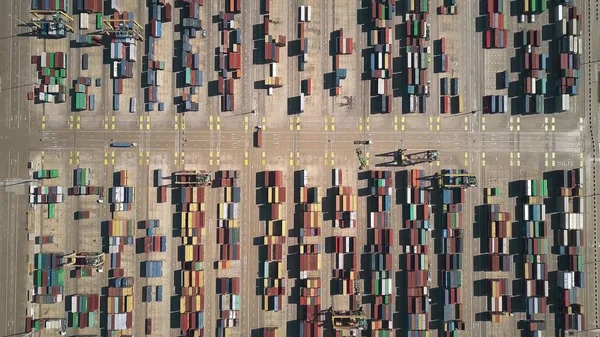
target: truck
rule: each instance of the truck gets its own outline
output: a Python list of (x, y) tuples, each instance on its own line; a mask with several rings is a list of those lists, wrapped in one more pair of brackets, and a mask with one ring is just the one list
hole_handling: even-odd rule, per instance
[(260, 148), (262, 145), (262, 127), (258, 126), (257, 125), (254, 136), (254, 146), (258, 148)]
[(109, 145), (112, 147), (124, 148), (131, 147), (137, 147), (137, 143), (133, 142), (113, 142)]

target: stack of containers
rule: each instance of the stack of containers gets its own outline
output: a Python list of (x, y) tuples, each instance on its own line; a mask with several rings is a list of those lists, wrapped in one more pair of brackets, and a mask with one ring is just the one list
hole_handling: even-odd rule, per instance
[(558, 270), (557, 275), (560, 309), (559, 320), (561, 328), (568, 331), (585, 331), (585, 319), (583, 306), (577, 298), (577, 288), (585, 288), (585, 276), (583, 270), (582, 253), (583, 239), (583, 222), (584, 202), (582, 198), (584, 177), (582, 167), (577, 169), (554, 171), (554, 180), (556, 184), (552, 198), (556, 207), (552, 209), (556, 212), (552, 218), (555, 223), (554, 229), (555, 249), (558, 255)]
[(144, 253), (148, 254), (152, 252), (166, 252), (167, 244), (167, 237), (155, 235), (155, 229), (160, 227), (160, 220), (156, 219), (151, 220), (146, 220), (139, 223), (142, 228), (146, 230), (146, 235), (144, 238)]
[[(74, 86), (73, 91), (76, 94), (73, 101), (75, 105), (73, 110), (80, 111), (88, 109), (88, 87), (90, 87), (92, 82), (90, 77), (80, 77), (74, 82)], [(90, 106), (90, 110), (92, 110)]]
[(547, 227), (546, 222), (546, 207), (543, 199), (548, 197), (548, 191), (547, 180), (543, 179), (539, 180), (522, 180), (520, 186), (520, 197), (517, 198), (517, 208), (522, 226), (523, 250), (525, 255), (523, 259), (523, 284), (524, 294), (526, 298), (526, 312), (530, 315), (547, 313), (546, 303), (549, 293), (548, 270), (548, 265), (546, 259), (548, 248), (546, 236)]
[[(183, 18), (182, 38), (183, 46), (181, 57), (182, 76), (186, 87), (181, 96), (184, 107), (183, 111), (199, 111), (199, 101), (197, 87), (203, 86), (203, 72), (200, 68), (200, 54), (192, 51), (191, 39), (197, 38), (197, 31), (201, 30), (200, 9), (204, 2), (196, 0), (184, 2), (184, 8), (180, 15), (185, 15)], [(163, 75), (156, 72), (157, 80)]]
[(50, 304), (63, 302), (64, 298), (64, 274), (63, 259), (61, 255), (53, 253), (36, 253), (35, 257), (33, 278), (34, 288), (34, 302), (40, 304)]
[[(181, 334), (186, 335), (196, 330), (201, 336), (204, 332), (204, 256), (205, 252), (204, 247), (206, 238), (205, 193), (205, 186), (210, 185), (211, 176), (206, 171), (179, 171), (170, 175), (172, 184), (179, 187), (172, 189), (171, 203), (176, 205), (176, 212), (174, 216), (174, 227), (182, 241), (181, 268), (179, 272), (181, 276), (181, 283), (177, 284), (180, 304), (180, 326)], [(155, 175), (155, 185), (159, 186), (159, 194), (166, 196), (162, 199), (166, 201), (167, 186), (161, 186), (163, 175), (162, 170), (156, 170)], [(224, 227), (223, 222), (228, 226), (228, 221), (218, 220), (218, 227)], [(157, 298), (159, 293), (157, 288)]]
[(505, 27), (504, 20), (505, 22), (504, 11), (504, 0), (487, 0), (487, 26), (484, 32), (484, 48), (498, 48), (503, 49), (507, 47), (507, 39), (508, 33)]
[(111, 269), (117, 269), (121, 268), (121, 253), (124, 251), (125, 245), (133, 245), (134, 241), (135, 224), (133, 220), (107, 220), (102, 223), (101, 229), (101, 233), (103, 237), (107, 238), (108, 244), (105, 253), (108, 253), (110, 258), (110, 265)]
[[(264, 48), (266, 62), (270, 65), (270, 71), (269, 75), (265, 80), (265, 86), (267, 87), (269, 96), (273, 94), (273, 89), (278, 88), (283, 86), (283, 78), (278, 76), (277, 71), (277, 65), (280, 59), (280, 48), (286, 45), (286, 37), (281, 35), (274, 37), (266, 34)], [(303, 21), (300, 24), (300, 33), (303, 37), (305, 29)], [(306, 38), (299, 40), (305, 42), (304, 53), (303, 55), (307, 55)], [(307, 56), (303, 56), (303, 59), (307, 60)], [(302, 67), (305, 62), (301, 62)]]
[(522, 9), (524, 14), (531, 14), (529, 15), (537, 14), (541, 14), (547, 9), (545, 0), (526, 0), (522, 2), (523, 6)]
[[(172, 6), (170, 3), (158, 2), (154, 2), (149, 7), (150, 32), (146, 52), (147, 66), (146, 79), (145, 83), (148, 87), (148, 93), (147, 97), (153, 99), (147, 99), (145, 106), (145, 111), (154, 111), (154, 105), (157, 101), (159, 106), (159, 111), (164, 111), (164, 103), (160, 102), (158, 98), (158, 87), (161, 86), (164, 78), (163, 72), (166, 62), (156, 59), (155, 38), (162, 38), (162, 26), (163, 22), (170, 22), (172, 18)], [(135, 49), (128, 59), (135, 61)]]
[[(558, 81), (559, 90), (556, 99), (556, 111), (566, 111), (569, 106), (569, 96), (574, 96), (578, 94), (581, 80), (581, 72), (583, 45), (583, 41), (581, 34), (582, 19), (575, 5), (569, 7), (560, 5), (556, 7), (557, 16), (555, 32), (559, 43), (558, 54), (560, 71)], [(563, 10), (568, 10), (568, 16), (563, 17)]]
[(114, 212), (124, 211), (128, 211), (132, 210), (135, 199), (134, 187), (128, 187), (128, 170), (122, 170), (121, 171), (115, 172), (113, 182), (114, 186), (109, 188), (109, 203), (111, 203), (111, 211)]
[(133, 333), (132, 329), (133, 321), (134, 297), (134, 277), (114, 277), (109, 279), (109, 286), (107, 292), (107, 303), (106, 312), (107, 316), (106, 321), (106, 328), (108, 331), (108, 336), (128, 335)]
[[(501, 211), (499, 204), (485, 204), (479, 221), (486, 230), (485, 235), (481, 241), (481, 251), (487, 252), (488, 263), (485, 264), (488, 271), (497, 272), (511, 272), (513, 260), (509, 250), (509, 243), (512, 231), (511, 213)], [(495, 189), (486, 189), (486, 193), (490, 191)]]
[(235, 107), (235, 98), (233, 88), (233, 80), (242, 78), (242, 65), (241, 61), (242, 57), (242, 33), (240, 28), (235, 28), (235, 14), (241, 13), (241, 7), (235, 7), (235, 3), (230, 11), (220, 12), (219, 17), (221, 24), (221, 45), (219, 48), (219, 67), (218, 91), (221, 96), (221, 112), (234, 111)]
[[(198, 178), (200, 172), (182, 172), (185, 174), (172, 174), (173, 183), (181, 185), (173, 190), (172, 203), (176, 205), (175, 222), (174, 227), (179, 230), (179, 235), (182, 239), (183, 251), (181, 259), (181, 268), (179, 272), (181, 276), (181, 282), (178, 286), (180, 306), (180, 329), (182, 334), (186, 335), (195, 329), (202, 336), (204, 332), (204, 294), (205, 290), (204, 271), (204, 246), (206, 238), (205, 209), (205, 189), (206, 181), (202, 178)], [(232, 220), (216, 220), (219, 228), (236, 226)], [(159, 182), (163, 172), (157, 172)]]
[(63, 188), (62, 186), (29, 186), (29, 202), (32, 204), (50, 204), (61, 203), (64, 201)]
[(219, 305), (219, 316), (217, 320), (217, 326), (231, 328), (236, 327), (239, 322), (240, 310), (241, 306), (240, 291), (240, 277), (236, 277), (232, 278), (217, 278), (217, 289)]
[(458, 5), (456, 4), (456, 0), (450, 0), (445, 2), (440, 6), (438, 8), (438, 14), (443, 15), (456, 15), (458, 12)]
[(217, 262), (219, 269), (227, 269), (230, 265), (230, 261), (240, 261), (240, 222), (239, 213), (241, 197), (241, 189), (238, 185), (238, 178), (240, 175), (239, 171), (228, 170), (217, 172), (215, 176), (219, 182), (215, 186), (223, 188), (223, 197), (217, 205), (217, 243), (219, 246), (219, 261)]
[(429, 321), (431, 312), (428, 282), (430, 278), (428, 255), (428, 233), (432, 228), (430, 224), (430, 199), (429, 180), (423, 179), (425, 175), (424, 170), (407, 170), (398, 185), (402, 186), (397, 192), (403, 205), (403, 221), (399, 235), (401, 251), (404, 256), (407, 282), (405, 287), (397, 288), (397, 295), (400, 302), (406, 301), (406, 305), (409, 323), (407, 336), (429, 336)]
[(286, 293), (286, 282), (284, 270), (283, 249), (285, 247), (287, 232), (287, 226), (284, 213), (283, 212), (286, 199), (286, 191), (283, 171), (264, 171), (259, 174), (257, 182), (259, 200), (257, 200), (261, 211), (267, 219), (265, 223), (266, 227), (266, 235), (263, 240), (263, 245), (260, 249), (266, 250), (266, 255), (265, 260), (260, 262), (263, 281), (263, 310), (278, 312), (284, 310), (283, 303), (283, 299)]
[[(485, 109), (482, 111), (485, 113), (506, 113), (508, 109), (508, 95), (489, 95), (484, 97), (485, 103)], [(543, 86), (545, 89), (545, 78), (542, 78), (538, 83), (544, 83)], [(541, 110), (542, 105), (539, 105)]]
[(353, 42), (352, 38), (345, 38), (343, 29), (339, 29), (336, 33), (336, 36), (333, 42), (334, 46), (334, 58), (333, 62), (334, 66), (334, 90), (333, 90), (335, 97), (341, 93), (341, 88), (343, 84), (343, 80), (345, 80), (347, 76), (347, 68), (340, 68), (340, 64), (339, 61), (340, 55), (349, 55), (353, 53)]
[(321, 280), (320, 276), (321, 260), (321, 244), (308, 244), (304, 243), (299, 245), (300, 271), (300, 279), (298, 281), (300, 292), (299, 309), (301, 325), (305, 322), (312, 322), (317, 320), (321, 309)]
[[(308, 61), (308, 40), (305, 35), (306, 35), (306, 22), (310, 22), (312, 19), (312, 6), (300, 6), (299, 11), (299, 41), (300, 45), (299, 66), (299, 71), (304, 71), (305, 65)], [(352, 53), (352, 49), (350, 49), (345, 52), (350, 51), (350, 55)]]
[(69, 14), (70, 12), (69, 0), (55, 0), (51, 1), (45, 0), (32, 0), (31, 3), (31, 10), (35, 10), (56, 11)]
[[(322, 222), (322, 209), (321, 198), (318, 187), (311, 187), (304, 183), (299, 188), (299, 201), (300, 207), (299, 222), (299, 232), (300, 240), (303, 241), (306, 237), (319, 236), (321, 232)], [(301, 181), (306, 181), (307, 171), (302, 169), (301, 173), (302, 177)]]
[[(465, 187), (445, 187), (440, 190), (441, 200), (440, 215), (441, 235), (438, 242), (440, 243), (438, 248), (439, 258), (444, 261), (443, 265), (439, 267), (440, 273), (440, 285), (442, 289), (443, 297), (442, 316), (444, 321), (442, 330), (445, 335), (452, 334), (456, 334), (455, 330), (465, 330), (465, 324), (463, 320), (463, 307), (461, 295), (462, 277), (462, 256), (464, 243), (463, 242), (463, 205), (465, 202)], [(445, 186), (454, 185), (462, 185), (461, 176), (449, 176), (442, 179), (451, 179), (445, 183)], [(443, 169), (440, 174), (469, 174), (465, 170)]]
[(76, 0), (75, 3), (75, 12), (86, 13), (101, 13), (103, 9), (103, 0)]
[(33, 174), (33, 178), (36, 179), (50, 179), (57, 178), (59, 177), (59, 173), (58, 169), (39, 169), (41, 170), (34, 171)]
[[(371, 264), (370, 268), (370, 293), (373, 297), (372, 306), (371, 328), (378, 335), (384, 335), (392, 333), (393, 324), (392, 315), (393, 292), (392, 267), (391, 263), (392, 257), (391, 251), (394, 233), (389, 221), (372, 221), (375, 219), (390, 218), (393, 183), (391, 171), (384, 171), (372, 170), (369, 177), (368, 220), (371, 228), (367, 228), (367, 248), (365, 252)], [(382, 260), (386, 262), (382, 264), (378, 262)]]
[(512, 311), (512, 298), (510, 294), (509, 286), (510, 282), (507, 278), (500, 278), (498, 279), (488, 279), (488, 301), (487, 310), (490, 316), (490, 320), (494, 323), (500, 323), (506, 321)]
[[(392, 37), (392, 20), (396, 5), (395, 1), (387, 0), (371, 1), (371, 17), (372, 25), (369, 34), (369, 45), (374, 47), (373, 51), (370, 55), (370, 65), (367, 71), (371, 74), (372, 82), (372, 86), (376, 88), (375, 94), (376, 96), (371, 107), (372, 112), (390, 113), (392, 109), (392, 85), (391, 81), (392, 65), (392, 47), (391, 43)], [(337, 70), (338, 63), (336, 54), (334, 64)], [(346, 41), (346, 49), (350, 43)], [(336, 95), (340, 91), (336, 89)], [(343, 49), (343, 41), (341, 41), (342, 47)]]
[(31, 56), (31, 64), (36, 64), (38, 73), (38, 77), (40, 80), (39, 85), (35, 87), (33, 92), (28, 92), (27, 94), (29, 101), (34, 99), (38, 102), (47, 103), (59, 103), (66, 102), (67, 98), (68, 89), (66, 85), (67, 70), (68, 66), (67, 58), (67, 54), (62, 52), (56, 52), (50, 53), (42, 52), (40, 56)]
[(72, 295), (66, 303), (70, 305), (68, 317), (68, 326), (74, 328), (80, 328), (80, 329), (97, 327), (99, 319), (98, 315), (99, 305), (99, 294), (79, 294), (77, 295)]
[(343, 186), (343, 175), (341, 169), (333, 169), (334, 183), (333, 191), (334, 197), (334, 203), (333, 207), (334, 213), (334, 217), (333, 226), (336, 228), (352, 228), (356, 227), (356, 212), (358, 208), (358, 197), (353, 192), (352, 187), (347, 186)]
[[(541, 34), (540, 30), (529, 30), (527, 34), (524, 30), (523, 33), (523, 40), (526, 48), (523, 55), (524, 72), (525, 76), (523, 77), (524, 83), (524, 112), (539, 114), (543, 113), (544, 105), (544, 96), (546, 93), (547, 81), (543, 73), (546, 69), (548, 56), (544, 53), (537, 53), (535, 47), (541, 46)], [(501, 106), (492, 99), (490, 107), (500, 110)]]
[(74, 169), (73, 176), (73, 187), (68, 188), (68, 195), (97, 195), (102, 196), (104, 193), (104, 186), (90, 186), (90, 182), (91, 170), (88, 168), (78, 168)]
[[(427, 14), (409, 14), (409, 19), (405, 22), (406, 36), (405, 56), (407, 64), (407, 73), (406, 77), (407, 81), (406, 92), (407, 98), (404, 110), (409, 113), (423, 113), (427, 112), (427, 97), (429, 93), (429, 88), (427, 71), (431, 62), (432, 51), (427, 40), (428, 32)], [(447, 72), (449, 60), (443, 49), (439, 58), (441, 63), (440, 72)]]
[[(124, 92), (123, 79), (129, 78), (133, 78), (133, 70), (136, 59), (137, 47), (135, 38), (130, 34), (117, 34), (110, 44), (111, 73), (113, 80), (113, 111), (118, 111), (120, 107), (120, 95)], [(125, 11), (121, 13), (115, 10), (112, 20), (118, 20), (111, 23), (116, 26), (123, 25), (133, 30), (135, 26), (134, 22), (135, 18), (134, 13)]]

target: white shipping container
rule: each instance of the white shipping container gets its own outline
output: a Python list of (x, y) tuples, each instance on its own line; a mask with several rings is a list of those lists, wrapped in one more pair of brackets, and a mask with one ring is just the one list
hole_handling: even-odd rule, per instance
[(409, 52), (407, 54), (407, 66), (408, 68), (412, 68), (413, 67), (412, 64), (412, 54), (413, 53)]
[(305, 6), (300, 6), (299, 13), (299, 20), (300, 22), (304, 22), (305, 20)]
[(277, 63), (271, 63), (270, 66), (270, 76), (273, 77), (277, 77)]
[(42, 52), (40, 58), (40, 63), (41, 67), (47, 67), (47, 56), (46, 52)]
[(79, 29), (83, 30), (87, 30), (89, 27), (89, 17), (88, 13), (80, 13), (79, 19)]
[(301, 93), (300, 96), (300, 110), (302, 113), (305, 109), (305, 98), (304, 93)]
[(531, 83), (531, 91), (534, 95), (536, 92), (536, 82), (537, 82), (535, 78), (531, 77), (529, 79)]
[(311, 22), (312, 16), (312, 6), (307, 6), (307, 11), (306, 20), (309, 22)]
[(531, 196), (532, 194), (532, 181), (530, 180), (526, 180), (525, 183), (525, 195), (527, 196)]
[(558, 5), (556, 8), (556, 12), (555, 19), (556, 21), (560, 21), (563, 20), (563, 7), (562, 5)]
[(74, 313), (77, 312), (78, 312), (77, 303), (78, 303), (77, 299), (77, 295), (75, 295), (71, 297), (71, 308), (70, 312)]
[(529, 205), (523, 205), (523, 220), (528, 221), (526, 220), (530, 220), (529, 213)]
[(384, 79), (380, 78), (378, 78), (377, 81), (377, 94), (381, 94), (380, 95), (384, 94)]

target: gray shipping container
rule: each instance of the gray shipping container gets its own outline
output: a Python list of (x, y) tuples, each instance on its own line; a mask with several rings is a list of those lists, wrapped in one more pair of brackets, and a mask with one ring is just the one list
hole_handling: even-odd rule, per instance
[(113, 94), (113, 111), (118, 111), (120, 107), (119, 105), (119, 101), (120, 95), (118, 94)]
[(131, 97), (130, 100), (129, 112), (131, 113), (135, 113), (137, 110), (136, 97)]
[(86, 53), (85, 52), (82, 56), (82, 70), (87, 70), (88, 68), (88, 54)]
[(95, 82), (95, 86), (97, 87), (101, 87), (103, 82), (102, 78), (96, 78)]
[(89, 102), (88, 106), (90, 111), (94, 111), (95, 109), (95, 96), (96, 95), (92, 94), (90, 95), (89, 96)]

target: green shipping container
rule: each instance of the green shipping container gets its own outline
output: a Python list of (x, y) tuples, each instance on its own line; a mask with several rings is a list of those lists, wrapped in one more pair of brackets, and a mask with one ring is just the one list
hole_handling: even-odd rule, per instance
[(378, 281), (376, 282), (374, 282), (375, 287), (374, 292), (375, 295), (379, 295), (380, 293), (380, 282)]
[(71, 327), (78, 328), (79, 326), (79, 314), (77, 313), (71, 313)]
[(55, 204), (51, 204), (53, 203), (49, 204), (48, 205), (48, 218), (50, 219), (54, 219), (55, 217)]
[(502, 13), (504, 12), (503, 7), (504, 9), (504, 0), (500, 0), (496, 3), (498, 3), (498, 13)]
[(58, 269), (56, 273), (57, 277), (57, 284), (55, 285), (64, 286), (64, 269), (60, 268), (62, 269)]
[(98, 13), (96, 16), (96, 29), (102, 29), (103, 19), (102, 13)]
[(50, 178), (57, 178), (59, 177), (59, 173), (57, 169), (53, 169), (51, 170), (50, 171)]
[(547, 8), (546, 4), (546, 0), (539, 0), (540, 2), (540, 12), (545, 12)]
[(53, 53), (51, 53), (49, 58), (50, 60), (49, 65), (50, 67), (48, 68), (52, 69), (54, 68), (55, 60), (55, 54)]
[(542, 180), (542, 196), (544, 197), (548, 197), (548, 183), (546, 179)]
[(537, 10), (538, 6), (537, 5), (537, 1), (539, 0), (530, 0), (531, 10), (532, 13), (535, 13)]
[(428, 7), (428, 5), (429, 1), (427, 0), (425, 1), (421, 1), (421, 12), (423, 13), (427, 13), (429, 12)]
[(186, 68), (185, 73), (185, 83), (187, 84), (191, 84), (191, 70), (190, 68)]

